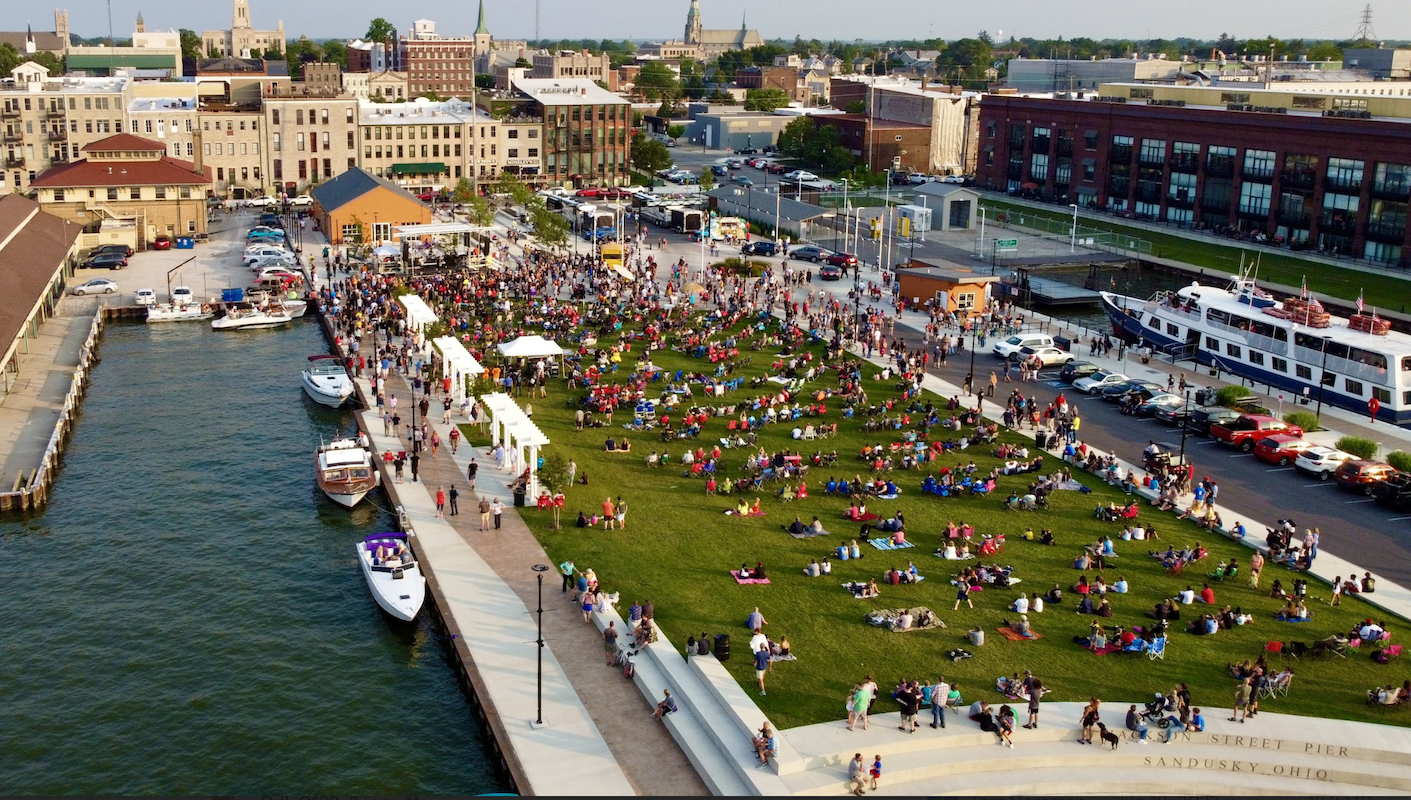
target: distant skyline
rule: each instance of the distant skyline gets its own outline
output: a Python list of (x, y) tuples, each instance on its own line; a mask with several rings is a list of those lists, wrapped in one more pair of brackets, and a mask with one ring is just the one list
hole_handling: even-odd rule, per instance
[[(995, 37), (1071, 38), (1078, 36), (1119, 39), (1182, 38), (1213, 39), (1225, 32), (1240, 40), (1271, 35), (1286, 39), (1349, 39), (1357, 32), (1364, 0), (1331, 4), (1318, 0), (1283, 0), (1274, 16), (1265, 4), (1229, 4), (1203, 0), (1162, 7), (1111, 0), (1093, 0), (1083, 6), (1082, 20), (1075, 20), (1069, 7), (1036, 0), (1023, 0), (1000, 7), (919, 3), (914, 0), (766, 0), (700, 0), (707, 28), (738, 28), (743, 18), (767, 40), (801, 37), (831, 41), (960, 38), (985, 30)], [(384, 15), (403, 33), (414, 19), (433, 19), (441, 35), (468, 35), (475, 29), (477, 0), (454, 3), (389, 4), (372, 0), (341, 0), (335, 16), (321, 3), (287, 5), (269, 0), (250, 0), (252, 25), (271, 30), (281, 18), (290, 38), (353, 38), (365, 33), (370, 19)], [(681, 37), (690, 0), (539, 0), (539, 37), (545, 39), (597, 38), (656, 40)], [(199, 4), (174, 0), (112, 0), (113, 36), (127, 39), (140, 10), (149, 29), (187, 28), (197, 31), (229, 28), (232, 17), (228, 0), (208, 0)], [(534, 0), (485, 0), (488, 28), (500, 39), (535, 39)], [(71, 32), (84, 38), (108, 35), (107, 3), (102, 0), (57, 0), (69, 13)], [(1411, 3), (1373, 3), (1373, 27), (1380, 40), (1411, 39)], [(52, 7), (45, 11), (10, 8), (3, 13), (0, 28), (52, 30)]]

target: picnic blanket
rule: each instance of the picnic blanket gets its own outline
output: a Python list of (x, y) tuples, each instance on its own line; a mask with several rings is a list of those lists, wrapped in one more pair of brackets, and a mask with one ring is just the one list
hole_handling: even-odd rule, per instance
[(740, 570), (731, 570), (730, 573), (737, 583), (742, 585), (757, 584), (768, 585), (771, 581), (767, 578), (762, 579), (752, 578), (740, 578)]
[(872, 499), (885, 500), (895, 500), (899, 498), (899, 494), (883, 494), (881, 495), (871, 495)]
[(955, 558), (946, 558), (943, 550), (941, 551), (933, 552), (933, 556), (947, 560), (961, 561), (970, 560), (974, 560), (978, 557), (973, 553), (962, 556), (959, 555)]
[[(864, 621), (871, 625), (879, 627), (885, 627), (894, 632), (909, 632), (919, 630), (945, 629), (946, 625), (938, 616), (927, 607), (920, 606), (908, 609), (887, 609), (871, 611), (864, 615)], [(913, 618), (912, 627), (905, 629), (898, 629), (893, 627), (896, 619), (900, 617), (903, 611), (909, 611)]]
[(868, 522), (880, 519), (880, 516), (871, 512), (867, 512), (856, 518), (849, 516), (846, 512), (841, 515), (843, 519), (856, 522)]
[(868, 539), (868, 541), (874, 548), (885, 551), (913, 548), (915, 545), (910, 542), (904, 542), (900, 544), (893, 544), (890, 539)]
[(816, 531), (811, 527), (807, 527), (803, 533), (790, 533), (790, 535), (797, 539), (805, 539), (820, 536), (830, 535), (830, 532), (826, 530)]
[(1032, 633), (1028, 638), (1021, 635), (1016, 631), (1009, 627), (999, 627), (996, 630), (1007, 639), (1011, 641), (1030, 641), (1040, 639), (1040, 635), (1036, 633)]
[(781, 385), (787, 385), (790, 383), (790, 379), (780, 376), (771, 376), (766, 379), (770, 382)]
[(766, 512), (762, 510), (757, 513), (753, 512), (741, 515), (734, 509), (728, 509), (723, 512), (725, 515), (736, 516), (761, 517), (766, 516)]
[(1068, 479), (1070, 480), (1060, 482), (1055, 485), (1055, 489), (1062, 490), (1079, 491), (1085, 493), (1089, 493), (1092, 491), (1075, 479)]
[(770, 658), (771, 663), (775, 662), (796, 661), (797, 657), (791, 653), (786, 655), (773, 654)]
[(852, 591), (852, 587), (856, 584), (852, 582), (846, 582), (839, 585), (848, 590), (850, 595), (855, 599), (873, 599), (870, 597), (865, 597)]
[(1101, 648), (1087, 648), (1096, 656), (1100, 656), (1116, 652), (1121, 652), (1124, 648), (1118, 644), (1108, 644)]

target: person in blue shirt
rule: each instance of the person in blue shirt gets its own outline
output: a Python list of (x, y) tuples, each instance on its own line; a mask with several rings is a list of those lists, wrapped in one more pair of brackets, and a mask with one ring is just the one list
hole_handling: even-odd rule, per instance
[(765, 697), (765, 676), (770, 666), (770, 656), (767, 643), (761, 643), (758, 650), (754, 654), (754, 665), (760, 689), (760, 695)]
[(837, 491), (839, 486), (838, 482), (831, 477), (825, 486), (825, 493), (833, 493)]
[(1232, 538), (1239, 539), (1243, 539), (1246, 534), (1246, 529), (1240, 521), (1237, 521), (1234, 526), (1230, 529), (1229, 533)]

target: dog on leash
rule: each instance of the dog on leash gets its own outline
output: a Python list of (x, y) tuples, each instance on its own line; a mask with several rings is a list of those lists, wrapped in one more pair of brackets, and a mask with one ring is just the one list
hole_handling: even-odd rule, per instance
[(1104, 724), (1099, 723), (1100, 735), (1103, 742), (1109, 744), (1111, 750), (1116, 750), (1120, 743), (1120, 735), (1110, 732)]

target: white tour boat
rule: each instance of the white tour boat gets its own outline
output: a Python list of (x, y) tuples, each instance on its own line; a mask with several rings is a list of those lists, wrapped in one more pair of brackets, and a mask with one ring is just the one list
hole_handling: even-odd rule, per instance
[(1252, 279), (1242, 275), (1226, 290), (1194, 283), (1175, 292), (1161, 292), (1147, 300), (1100, 291), (1101, 301), (1117, 335), (1178, 360), (1186, 359), (1289, 392), (1291, 400), (1331, 404), (1398, 424), (1411, 423), (1411, 335), (1391, 330), (1389, 323), (1374, 312), (1345, 318), (1332, 316), (1312, 296), (1290, 297), (1280, 302), (1256, 286)]
[(302, 386), (306, 394), (315, 401), (326, 406), (335, 407), (341, 406), (354, 391), (354, 385), (339, 357), (331, 355), (309, 356), (309, 364), (301, 373)]
[(425, 600), (425, 581), (409, 545), (407, 533), (390, 532), (370, 535), (356, 545), (359, 563), (369, 588), (378, 605), (397, 620), (412, 621), (417, 615)]
[(226, 305), (225, 315), (212, 321), (212, 328), (218, 330), (231, 330), (270, 327), (291, 323), (293, 317), (287, 310), (275, 303), (267, 307), (244, 308), (233, 305)]
[(319, 488), (333, 501), (347, 508), (352, 508), (380, 484), (380, 474), (374, 465), (372, 454), (363, 441), (361, 435), (357, 438), (339, 438), (326, 445), (320, 446), (316, 453), (316, 478)]

